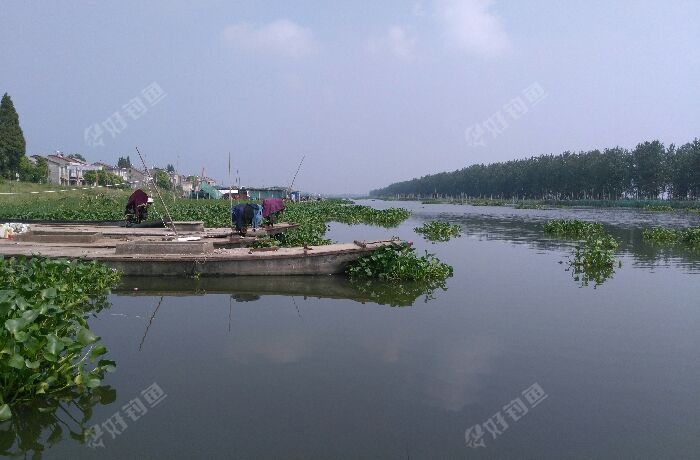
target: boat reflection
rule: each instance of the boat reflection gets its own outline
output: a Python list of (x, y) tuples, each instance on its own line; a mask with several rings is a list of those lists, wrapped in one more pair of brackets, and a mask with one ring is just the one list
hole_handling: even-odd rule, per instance
[(443, 283), (417, 282), (382, 282), (374, 280), (354, 282), (342, 276), (240, 276), (238, 277), (185, 278), (165, 277), (124, 277), (120, 286), (112, 292), (119, 295), (178, 296), (203, 295), (209, 293), (229, 294), (235, 302), (245, 302), (258, 300), (262, 296), (272, 295), (306, 297), (330, 299), (347, 299), (362, 303), (373, 303), (392, 306), (412, 306), (421, 296), (425, 302), (433, 299), (436, 291), (447, 289)]

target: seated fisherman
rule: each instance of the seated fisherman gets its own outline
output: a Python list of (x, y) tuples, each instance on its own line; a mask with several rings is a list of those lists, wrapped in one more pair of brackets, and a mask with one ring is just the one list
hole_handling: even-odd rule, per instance
[(143, 190), (138, 189), (132, 193), (128, 200), (125, 211), (125, 217), (127, 221), (127, 225), (138, 224), (146, 220), (148, 215), (148, 208), (153, 201)]

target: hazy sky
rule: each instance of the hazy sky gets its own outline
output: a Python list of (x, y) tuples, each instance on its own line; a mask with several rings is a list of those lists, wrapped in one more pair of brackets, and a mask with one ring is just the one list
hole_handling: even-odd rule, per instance
[(310, 192), (364, 192), (396, 181), (466, 166), (547, 153), (615, 146), (633, 147), (637, 142), (657, 138), (666, 143), (684, 143), (700, 135), (700, 1), (516, 1), (462, 0), (358, 2), (264, 1), (57, 1), (2, 0), (0, 7), (0, 91), (12, 95), (27, 142), (27, 153), (79, 152), (92, 161), (115, 162), (120, 154), (134, 157), (138, 145), (150, 165), (177, 164), (182, 173), (202, 172), (228, 184), (228, 151), (244, 185), (288, 185), (303, 154), (307, 156), (295, 185)]

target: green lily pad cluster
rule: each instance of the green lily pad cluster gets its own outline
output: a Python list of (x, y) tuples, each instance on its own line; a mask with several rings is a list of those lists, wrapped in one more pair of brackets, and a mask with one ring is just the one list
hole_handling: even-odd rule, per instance
[(424, 256), (417, 256), (415, 251), (408, 243), (397, 243), (383, 246), (369, 254), (354, 261), (349, 265), (346, 271), (351, 280), (376, 279), (387, 281), (426, 281), (440, 284), (453, 275), (453, 268), (449, 265), (442, 262), (433, 255), (426, 252)]
[(577, 220), (569, 220), (559, 219), (547, 222), (544, 227), (545, 233), (551, 235), (564, 238), (574, 239), (579, 241), (569, 261), (569, 266), (575, 281), (581, 282), (583, 286), (587, 286), (591, 281), (597, 287), (615, 274), (615, 253), (619, 246), (619, 242), (611, 235), (605, 231), (600, 223)]
[(429, 222), (425, 222), (419, 227), (414, 228), (414, 232), (421, 234), (427, 240), (434, 242), (443, 242), (448, 241), (453, 237), (457, 237), (461, 236), (461, 230), (460, 226), (441, 221), (433, 221)]
[(0, 326), (0, 421), (12, 417), (12, 405), (33, 400), (37, 397), (72, 390), (82, 392), (100, 386), (104, 373), (115, 370), (115, 362), (101, 358), (108, 352), (94, 333), (90, 331), (87, 321), (88, 313), (107, 306), (106, 296), (110, 288), (119, 282), (119, 274), (101, 264), (52, 260), (36, 258), (0, 258)]
[(544, 226), (544, 230), (546, 234), (562, 237), (576, 239), (605, 233), (603, 226), (599, 223), (578, 220), (557, 219), (546, 222)]
[(680, 229), (674, 229), (659, 227), (653, 227), (650, 229), (645, 229), (643, 232), (643, 240), (664, 244), (682, 244), (694, 249), (700, 249), (700, 227)]
[(614, 275), (615, 257), (615, 252), (619, 245), (618, 241), (609, 234), (601, 234), (587, 236), (582, 244), (576, 247), (573, 257), (569, 262), (569, 264), (573, 270), (573, 274), (576, 281), (581, 281), (584, 286), (587, 286), (590, 282), (594, 282), (596, 286), (601, 284)]

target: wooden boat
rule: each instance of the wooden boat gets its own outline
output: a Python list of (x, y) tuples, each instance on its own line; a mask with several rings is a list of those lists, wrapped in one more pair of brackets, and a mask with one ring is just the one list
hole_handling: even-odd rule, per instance
[(34, 225), (29, 232), (12, 239), (0, 240), (0, 256), (38, 256), (99, 261), (118, 270), (127, 276), (218, 276), (241, 275), (323, 275), (343, 273), (348, 263), (385, 245), (397, 243), (396, 239), (290, 248), (257, 248), (237, 247), (251, 242), (255, 237), (294, 228), (297, 224), (277, 224), (273, 227), (257, 229), (251, 236), (242, 237), (232, 234), (231, 229), (197, 229), (175, 233), (168, 229), (109, 227), (82, 225)]

